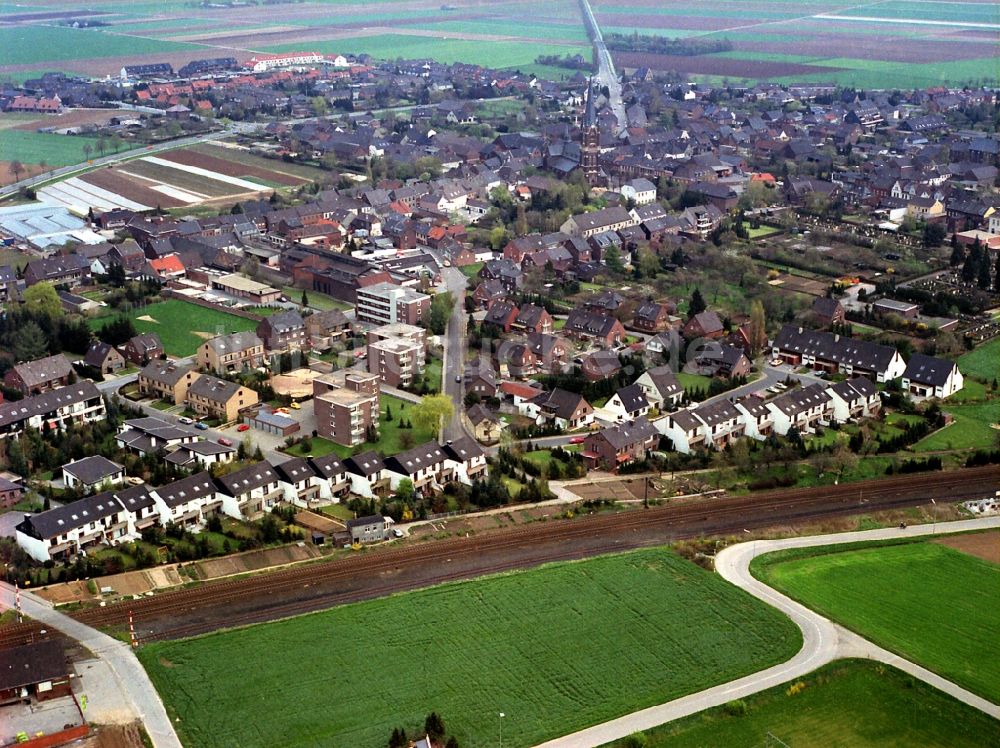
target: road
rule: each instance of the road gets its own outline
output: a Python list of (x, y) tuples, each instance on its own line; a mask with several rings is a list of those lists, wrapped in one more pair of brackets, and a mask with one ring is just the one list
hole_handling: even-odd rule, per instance
[[(81, 674), (81, 685), (88, 698), (87, 717), (96, 721), (97, 715), (112, 716), (120, 721), (142, 720), (155, 748), (181, 748), (181, 744), (168, 717), (162, 702), (148, 676), (129, 646), (70, 617), (54, 610), (51, 604), (23, 590), (20, 595), (22, 611), (26, 615), (52, 629), (58, 630), (81, 645), (92, 653), (97, 662), (91, 664), (83, 663), (85, 669)], [(13, 609), (15, 592), (12, 586), (0, 581), (0, 609)]]
[(545, 743), (538, 748), (589, 748), (599, 746), (686, 716), (745, 697), (801, 677), (834, 660), (844, 658), (865, 658), (878, 660), (899, 669), (996, 718), (1000, 718), (1000, 707), (935, 674), (876, 645), (794, 601), (752, 577), (749, 571), (750, 561), (757, 556), (780, 550), (837, 544), (951, 533), (1000, 527), (1000, 516), (909, 527), (904, 530), (893, 528), (829, 535), (743, 542), (724, 549), (716, 557), (716, 570), (722, 577), (785, 614), (800, 628), (803, 638), (803, 647), (792, 659), (757, 673), (661, 705), (655, 706)]
[(623, 129), (628, 125), (622, 95), (621, 84), (617, 75), (611, 55), (606, 46), (599, 26), (593, 13), (589, 0), (580, 0), (581, 12), (583, 13), (585, 25), (592, 42), (598, 63), (598, 71), (595, 78), (599, 87), (607, 86), (609, 93), (609, 105), (617, 118), (619, 130)]
[(464, 373), (466, 346), (466, 330), (467, 322), (464, 301), (467, 284), (467, 277), (455, 267), (442, 267), (442, 278), (445, 289), (453, 295), (455, 302), (445, 335), (444, 350), (442, 392), (450, 398), (454, 405), (454, 415), (442, 430), (442, 437), (444, 442), (455, 440), (465, 436), (471, 437), (464, 425), (461, 416), (464, 410), (464, 395), (462, 378)]

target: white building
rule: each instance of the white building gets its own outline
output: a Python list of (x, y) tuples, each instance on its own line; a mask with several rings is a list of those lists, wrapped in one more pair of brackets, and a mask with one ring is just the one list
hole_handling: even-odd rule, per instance
[(962, 389), (964, 385), (964, 377), (956, 364), (948, 360), (915, 353), (910, 359), (902, 376), (902, 389), (914, 397), (920, 399), (933, 397), (938, 398), (947, 398)]

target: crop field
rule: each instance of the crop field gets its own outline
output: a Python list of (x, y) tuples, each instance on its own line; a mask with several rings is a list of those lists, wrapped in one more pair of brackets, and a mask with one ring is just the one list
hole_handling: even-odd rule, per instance
[[(128, 313), (139, 333), (156, 332), (162, 341), (167, 354), (176, 357), (185, 357), (195, 354), (198, 347), (207, 339), (217, 335), (256, 329), (256, 321), (195, 305), (176, 298), (152, 304)], [(96, 330), (111, 320), (112, 315), (88, 320), (90, 327)]]
[[(805, 686), (799, 693), (790, 695), (786, 684), (745, 699), (749, 713), (738, 717), (721, 706), (645, 732), (645, 748), (699, 748), (703, 746), (763, 746), (768, 732), (795, 748), (826, 748), (830, 746), (879, 746), (883, 748), (908, 748), (913, 745), (928, 748), (975, 748), (1000, 742), (1000, 723), (891, 667), (858, 660), (842, 660), (830, 664), (800, 680)], [(614, 748), (627, 748), (627, 741), (613, 743)]]
[[(525, 746), (734, 678), (785, 660), (801, 647), (800, 633), (787, 619), (723, 580), (664, 549), (653, 549), (444, 585), (273, 623), (182, 641), (149, 643), (139, 653), (186, 745), (191, 747), (265, 744), (382, 746), (397, 725), (414, 734), (429, 711), (436, 710), (464, 747), (494, 745), (497, 711), (504, 711), (504, 745)], [(210, 690), (211, 700), (197, 696)]]
[[(95, 158), (99, 155), (96, 149), (96, 139), (91, 137), (42, 133), (11, 128), (0, 129), (0, 161), (18, 160), (25, 164), (38, 164), (44, 161), (50, 168), (75, 164), (85, 161), (89, 157), (84, 148), (89, 145), (90, 149), (89, 158)], [(122, 143), (122, 150), (128, 148), (128, 144)]]
[(858, 547), (849, 545), (769, 554), (752, 566), (756, 576), (793, 598), (883, 646), (996, 703), (1000, 698), (1000, 643), (996, 636), (996, 621), (1000, 619), (1000, 566), (934, 542), (914, 542), (895, 545)]
[(654, 0), (624, 3), (617, 0), (598, 0), (593, 7), (604, 32), (635, 33), (680, 38), (726, 39), (733, 43), (733, 51), (686, 57), (615, 52), (614, 57), (623, 68), (646, 66), (735, 81), (770, 78), (783, 83), (822, 82), (871, 87), (919, 87), (1000, 80), (996, 51), (1000, 27), (995, 4), (987, 2), (934, 2), (908, 3), (899, 1), (847, 7), (824, 0), (806, 0), (794, 3), (780, 0), (746, 7), (722, 0), (707, 0), (681, 5), (664, 5)]

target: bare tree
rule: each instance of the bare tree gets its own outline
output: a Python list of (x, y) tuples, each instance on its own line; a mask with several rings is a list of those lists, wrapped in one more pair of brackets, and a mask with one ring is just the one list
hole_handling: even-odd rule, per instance
[(9, 164), (8, 168), (10, 173), (14, 178), (14, 182), (20, 181), (20, 174), (24, 172), (25, 169), (23, 163), (17, 160), (12, 160)]

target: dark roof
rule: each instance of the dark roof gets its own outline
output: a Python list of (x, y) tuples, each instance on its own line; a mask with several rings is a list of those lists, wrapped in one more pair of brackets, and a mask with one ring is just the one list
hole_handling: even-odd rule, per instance
[(33, 515), (27, 516), (22, 524), (29, 524), (42, 539), (52, 538), (101, 519), (123, 511), (123, 507), (111, 492), (105, 492)]
[(945, 385), (950, 374), (957, 365), (952, 361), (918, 353), (914, 353), (907, 364), (903, 377), (915, 383), (938, 387)]
[(649, 376), (661, 397), (666, 398), (682, 391), (682, 387), (675, 373), (668, 364), (650, 369), (645, 372)]
[(572, 418), (574, 411), (582, 405), (589, 409), (589, 404), (581, 394), (568, 391), (556, 387), (550, 392), (546, 392), (534, 398), (533, 401), (548, 412), (552, 412), (558, 417), (568, 420)]
[(349, 457), (343, 460), (344, 465), (348, 471), (354, 474), (368, 477), (382, 470), (385, 466), (380, 456), (373, 450)]
[(602, 430), (599, 435), (605, 439), (614, 449), (619, 450), (640, 442), (644, 442), (658, 434), (655, 428), (645, 417), (640, 417), (631, 422), (619, 425)]
[(877, 388), (871, 381), (863, 377), (859, 377), (842, 381), (829, 386), (828, 391), (832, 391), (845, 401), (849, 403), (858, 399), (866, 399), (874, 396), (877, 392)]
[(687, 325), (697, 325), (700, 330), (704, 333), (709, 333), (721, 331), (724, 327), (718, 315), (713, 311), (704, 311), (693, 316)]
[(329, 478), (346, 472), (346, 467), (341, 461), (335, 452), (322, 457), (310, 459), (311, 466), (317, 474), (325, 478)]
[(216, 493), (217, 489), (209, 472), (201, 472), (155, 489), (155, 493), (168, 507), (172, 508), (194, 500), (210, 497)]
[(59, 641), (50, 639), (5, 649), (0, 662), (0, 691), (28, 687), (42, 682), (59, 680), (69, 674), (70, 669), (67, 663), (63, 647)]
[(819, 297), (814, 300), (812, 307), (812, 311), (821, 316), (831, 318), (840, 310), (842, 310), (842, 306), (839, 300), (828, 297)]
[(694, 409), (693, 413), (708, 426), (712, 427), (722, 422), (739, 418), (740, 413), (730, 401), (725, 399), (720, 400), (702, 405)]
[(580, 308), (576, 308), (569, 313), (564, 329), (574, 333), (593, 336), (607, 337), (618, 322), (616, 318), (604, 314), (596, 313)]
[(100, 455), (86, 457), (63, 466), (62, 470), (69, 473), (84, 483), (89, 485), (97, 483), (123, 470), (123, 466)]
[(72, 369), (69, 362), (61, 353), (29, 362), (18, 364), (14, 368), (26, 387), (30, 388), (44, 384), (48, 382), (70, 376)]
[(527, 327), (537, 327), (541, 322), (541, 318), (547, 312), (543, 307), (529, 303), (521, 307), (515, 320), (517, 324)]
[(347, 520), (346, 525), (348, 530), (358, 527), (368, 526), (373, 524), (382, 525), (385, 521), (384, 517), (380, 515), (371, 515)]
[(226, 403), (235, 395), (240, 388), (239, 384), (208, 375), (202, 375), (191, 384), (188, 391), (192, 395), (203, 397), (215, 403)]
[(827, 386), (824, 384), (816, 383), (806, 387), (794, 389), (779, 396), (772, 400), (770, 404), (788, 416), (793, 416), (819, 405), (829, 402), (832, 397), (826, 392)]
[(648, 401), (642, 389), (639, 385), (633, 383), (616, 391), (616, 396), (620, 399), (627, 413), (635, 413), (649, 406)]
[(141, 376), (168, 387), (172, 387), (186, 375), (194, 370), (194, 366), (179, 365), (171, 361), (155, 360), (145, 366), (140, 372)]
[(814, 356), (818, 359), (854, 366), (871, 371), (885, 371), (896, 354), (895, 348), (875, 343), (841, 336), (830, 333), (799, 328), (794, 325), (785, 325), (773, 341), (773, 347), (786, 351)]
[(84, 363), (89, 366), (97, 368), (101, 367), (111, 351), (115, 350), (113, 346), (108, 343), (101, 341), (96, 341), (89, 347), (84, 359)]
[(143, 508), (152, 507), (155, 503), (146, 484), (138, 485), (121, 490), (115, 492), (115, 495), (126, 510), (135, 513)]
[(278, 480), (278, 476), (268, 462), (264, 461), (249, 465), (234, 472), (214, 479), (216, 484), (231, 496), (238, 496)]
[(485, 452), (476, 441), (467, 436), (449, 442), (440, 448), (445, 456), (452, 460), (463, 463), (476, 458), (485, 456)]
[(428, 442), (385, 459), (385, 465), (387, 469), (400, 474), (411, 475), (421, 470), (444, 461), (445, 455), (436, 442)]
[(58, 388), (54, 390), (13, 402), (0, 404), (0, 426), (5, 426), (22, 421), (33, 416), (46, 414), (64, 406), (101, 397), (101, 393), (91, 381), (85, 380), (76, 384)]
[(485, 421), (489, 421), (492, 423), (500, 422), (498, 416), (480, 402), (467, 410), (467, 416), (474, 426)]
[(310, 463), (305, 458), (293, 458), (293, 459), (277, 464), (273, 466), (276, 473), (285, 481), (293, 484), (307, 479), (316, 476), (316, 472)]
[(285, 310), (265, 318), (263, 321), (270, 329), (273, 333), (282, 333), (298, 329), (304, 327), (304, 321), (300, 314), (294, 310)]

